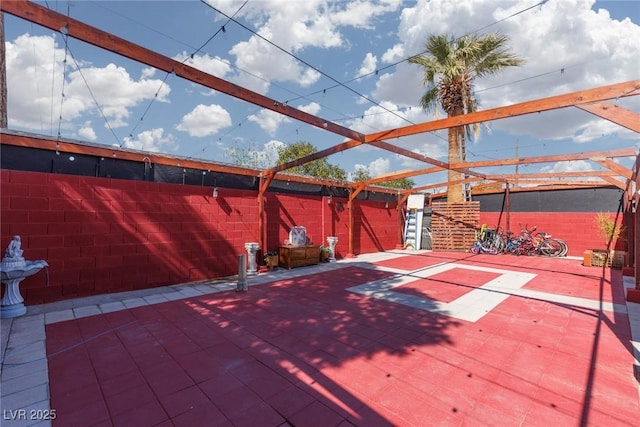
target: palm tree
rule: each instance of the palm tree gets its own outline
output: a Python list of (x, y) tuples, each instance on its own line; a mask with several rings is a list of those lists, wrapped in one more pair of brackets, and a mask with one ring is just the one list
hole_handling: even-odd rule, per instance
[[(489, 34), (484, 36), (468, 35), (458, 38), (445, 34), (428, 36), (425, 53), (409, 58), (408, 62), (422, 66), (424, 72), (423, 83), (428, 89), (419, 101), (424, 110), (436, 109), (440, 105), (448, 117), (460, 115), (476, 111), (478, 106), (473, 91), (473, 83), (476, 78), (496, 74), (504, 68), (521, 64), (524, 60), (511, 53), (506, 46), (509, 37), (499, 34)], [(456, 163), (466, 160), (465, 147), (465, 135), (471, 137), (471, 129), (469, 125), (449, 128), (448, 135), (448, 164)], [(464, 200), (461, 185), (448, 185), (447, 202), (460, 202)], [(448, 174), (448, 182), (462, 179), (462, 173), (449, 169)], [(474, 124), (473, 129), (476, 136), (479, 129), (478, 124)]]

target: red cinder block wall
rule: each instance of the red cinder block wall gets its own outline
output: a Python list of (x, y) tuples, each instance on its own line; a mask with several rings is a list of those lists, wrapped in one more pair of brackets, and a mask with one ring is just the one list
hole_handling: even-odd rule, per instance
[[(554, 237), (565, 241), (569, 247), (568, 256), (582, 256), (586, 249), (606, 249), (606, 244), (598, 234), (598, 229), (596, 225), (596, 218), (597, 212), (572, 212), (568, 213), (546, 212), (527, 213), (519, 212), (510, 213), (510, 229), (519, 236), (521, 226), (531, 228), (536, 225), (536, 232), (543, 231), (550, 234)], [(499, 212), (480, 213), (480, 223), (492, 228), (496, 227), (500, 220), (500, 226), (506, 230), (506, 220), (504, 212), (501, 218)], [(626, 244), (621, 237), (611, 248), (626, 251)], [(623, 221), (621, 213), (617, 219), (619, 224)]]
[[(1, 170), (0, 246), (6, 247), (14, 234), (22, 237), (24, 256), (29, 260), (45, 259), (49, 264), (48, 277), (44, 271), (21, 282), (21, 292), (27, 304), (36, 304), (70, 298), (160, 286), (237, 274), (237, 255), (246, 253), (244, 243), (259, 241), (257, 192), (220, 188), (218, 198), (212, 197), (210, 188), (204, 187), (68, 175)], [(338, 236), (337, 257), (345, 257), (348, 247), (348, 215), (347, 202), (334, 197), (330, 205), (325, 197), (266, 193), (267, 250), (274, 250), (287, 239), (290, 226), (304, 225), (313, 244), (326, 244), (326, 236)], [(395, 209), (387, 211), (380, 202), (354, 201), (355, 229), (363, 232), (354, 236), (354, 253), (363, 253), (394, 248), (397, 243), (397, 220), (388, 221), (389, 212), (395, 215)]]
[[(267, 242), (269, 251), (275, 250), (287, 240), (292, 226), (305, 226), (308, 237), (313, 244), (328, 246), (327, 237), (337, 237), (336, 256), (342, 258), (349, 254), (348, 237), (348, 227), (349, 215), (348, 200), (340, 197), (287, 195), (267, 193), (265, 209), (267, 216)], [(353, 253), (358, 254), (375, 252), (394, 249), (398, 243), (398, 224), (396, 204), (388, 204), (387, 208), (384, 202), (357, 200), (353, 202), (354, 215)]]

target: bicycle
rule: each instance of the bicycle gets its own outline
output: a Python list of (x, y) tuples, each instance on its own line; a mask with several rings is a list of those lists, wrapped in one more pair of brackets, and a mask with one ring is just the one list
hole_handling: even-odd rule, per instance
[(497, 254), (502, 252), (504, 248), (504, 241), (499, 233), (494, 229), (487, 228), (486, 224), (483, 224), (479, 232), (477, 229), (475, 232), (475, 240), (473, 245), (470, 249), (470, 252), (477, 254), (482, 253)]
[(532, 252), (539, 255), (554, 257), (566, 256), (568, 249), (568, 245), (563, 240), (552, 238), (551, 234), (540, 231), (534, 236), (531, 234), (538, 228), (535, 226), (529, 230), (525, 224), (525, 228), (521, 228), (521, 234), (525, 241), (531, 242)]

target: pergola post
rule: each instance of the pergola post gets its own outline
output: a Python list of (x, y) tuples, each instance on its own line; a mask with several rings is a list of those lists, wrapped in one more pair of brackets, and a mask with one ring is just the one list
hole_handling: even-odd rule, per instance
[(507, 181), (505, 188), (505, 221), (506, 221), (505, 225), (506, 229), (505, 231), (509, 231), (510, 229), (510, 187), (508, 182)]
[(353, 241), (354, 215), (353, 214), (353, 201), (350, 196), (347, 204), (348, 212), (348, 252), (346, 256), (348, 258), (353, 258), (357, 256), (354, 253), (353, 246), (354, 248)]
[(357, 256), (354, 252), (354, 225), (355, 223), (353, 209), (354, 205), (353, 201), (361, 191), (365, 188), (365, 184), (357, 184), (357, 186), (353, 187), (349, 194), (348, 205), (347, 203), (348, 211), (348, 252), (346, 256), (348, 258), (354, 258)]
[(404, 249), (403, 234), (404, 220), (403, 215), (403, 211), (404, 211), (403, 207), (409, 197), (409, 193), (398, 194), (398, 199), (396, 208), (397, 210), (398, 232), (397, 234), (398, 238), (398, 242), (395, 249)]
[(272, 174), (265, 177), (262, 173), (259, 180), (258, 203), (258, 231), (259, 241), (263, 252), (267, 252), (267, 231), (266, 222), (265, 203), (266, 191), (268, 188), (275, 175)]
[(634, 257), (633, 261), (634, 265), (635, 287), (636, 293), (640, 291), (640, 217), (638, 214), (638, 208), (640, 204), (640, 155), (636, 155), (636, 159), (633, 172), (634, 176), (635, 186), (633, 186), (633, 196), (632, 198), (635, 202), (635, 212), (632, 213), (633, 219), (632, 223), (633, 229), (633, 253)]

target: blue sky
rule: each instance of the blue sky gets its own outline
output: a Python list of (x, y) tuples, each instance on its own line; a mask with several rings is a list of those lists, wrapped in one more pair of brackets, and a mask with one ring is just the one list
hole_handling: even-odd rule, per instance
[[(403, 60), (422, 51), (427, 35), (447, 32), (457, 36), (472, 32), (500, 32), (509, 36), (512, 50), (527, 60), (523, 66), (509, 69), (493, 79), (475, 81), (481, 110), (640, 78), (640, 2), (634, 1), (554, 0), (449, 0), (328, 2), (317, 0), (250, 0), (194, 1), (59, 1), (37, 2), (64, 14), (282, 102), (366, 134), (435, 119), (434, 112), (424, 112), (418, 105), (423, 91), (421, 69)], [(66, 46), (64, 35), (5, 14), (8, 89), (9, 127), (49, 135), (229, 163), (234, 161), (233, 151), (253, 156), (265, 168), (272, 164), (277, 146), (306, 140), (321, 150), (341, 142), (343, 138), (183, 80), (70, 38)], [(483, 128), (478, 139), (467, 142), (467, 159), (473, 161), (520, 157), (633, 147), (640, 142), (637, 134), (576, 109), (563, 110), (496, 121)], [(373, 175), (428, 166), (372, 147), (359, 147), (328, 158), (351, 173), (358, 167), (367, 166)], [(431, 157), (446, 160), (446, 130), (387, 141)], [(584, 161), (522, 166), (519, 172), (597, 170), (601, 166)], [(445, 181), (444, 173), (414, 178), (418, 186)], [(616, 105), (640, 112), (640, 101), (634, 97), (616, 100)], [(513, 173), (514, 167), (480, 170), (487, 173)], [(255, 34), (256, 33), (297, 57), (287, 55)], [(618, 161), (630, 167), (630, 158)]]

